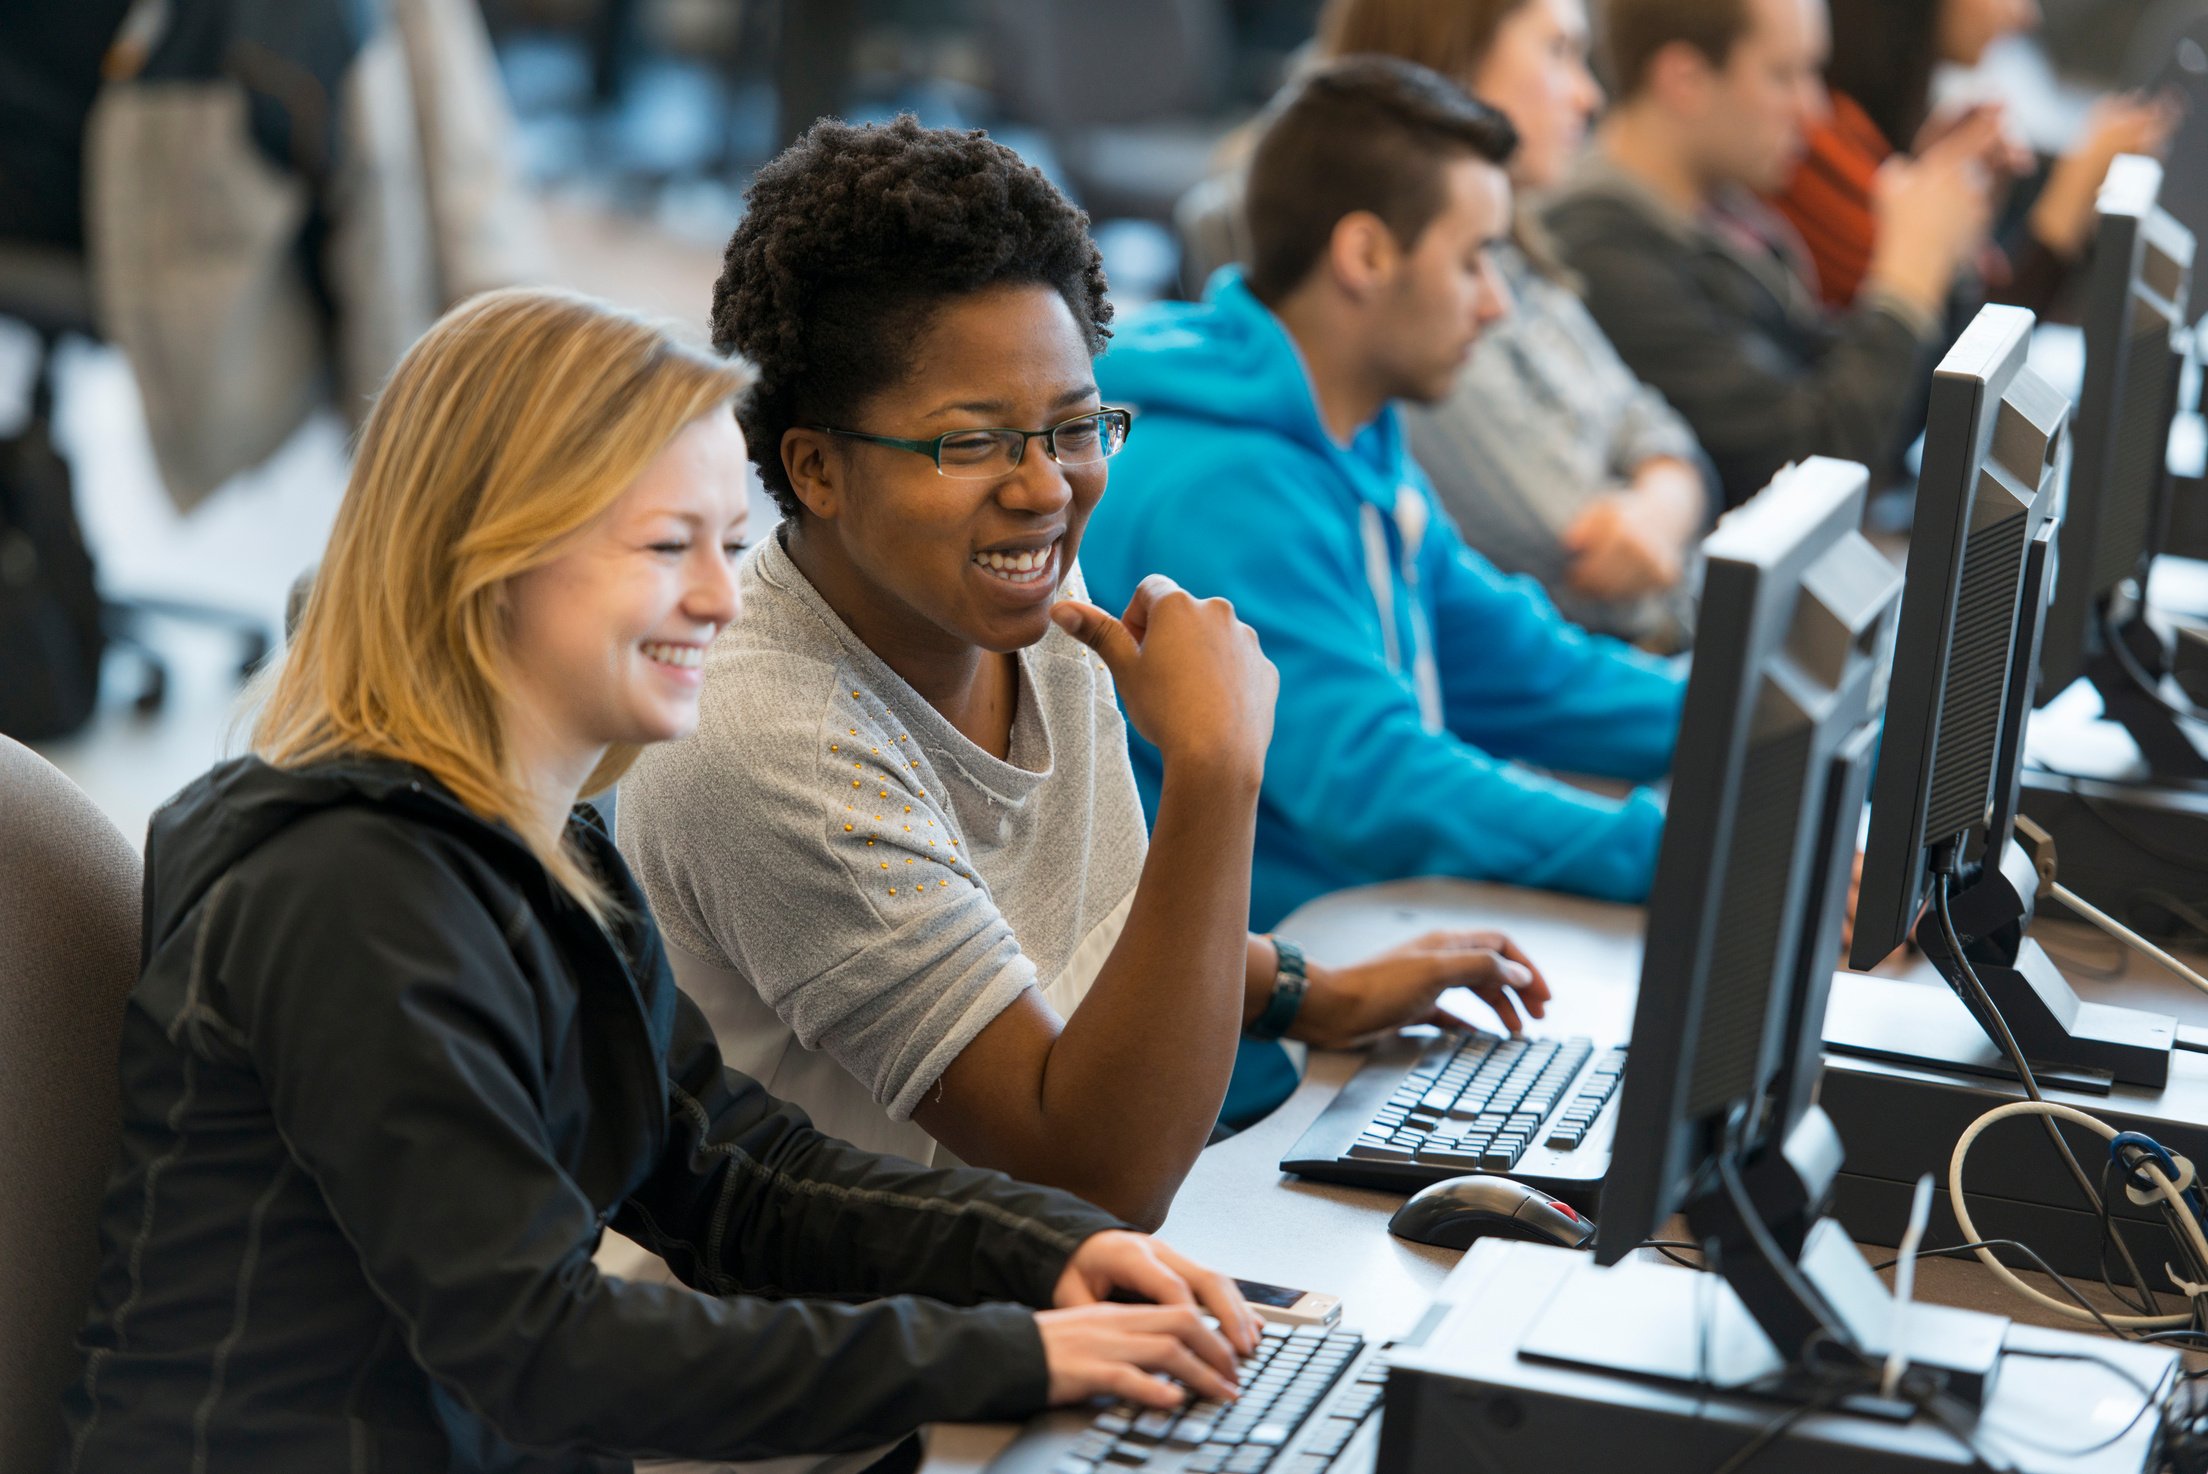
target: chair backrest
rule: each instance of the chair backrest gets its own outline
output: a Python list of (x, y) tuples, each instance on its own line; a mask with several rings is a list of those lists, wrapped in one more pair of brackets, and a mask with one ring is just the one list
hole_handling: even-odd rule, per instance
[(19, 319), (48, 339), (65, 333), (98, 336), (88, 264), (80, 254), (54, 247), (0, 238), (0, 316)]
[(988, 44), (998, 101), (1014, 119), (1055, 133), (1206, 111), (1218, 105), (1227, 69), (1229, 22), (1222, 0), (1124, 0), (1102, 7), (1085, 0), (996, 0), (989, 11)]
[(1227, 264), (1248, 265), (1252, 252), (1245, 209), (1246, 176), (1238, 170), (1208, 178), (1186, 191), (1174, 209), (1174, 225), (1181, 249), (1180, 283), (1185, 297), (1199, 301), (1212, 274)]
[(0, 1471), (46, 1469), (60, 1425), (58, 1399), (77, 1369), (74, 1339), (86, 1311), (98, 1253), (97, 1212), (119, 1142), (118, 1038), (124, 1003), (138, 973), (142, 864), (133, 847), (70, 780), (29, 749), (0, 736)]

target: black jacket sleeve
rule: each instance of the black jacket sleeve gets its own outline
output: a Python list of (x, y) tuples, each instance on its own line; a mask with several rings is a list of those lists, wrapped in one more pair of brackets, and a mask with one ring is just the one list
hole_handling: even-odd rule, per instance
[(1625, 362), (1687, 419), (1719, 472), (1728, 505), (1737, 505), (1763, 486), (1781, 466), (1814, 454), (1860, 461), (1878, 474), (1890, 466), (1905, 441), (1903, 415), (1919, 380), (1924, 345), (1912, 324), (1882, 302), (1861, 302), (1834, 322), (1835, 335), (1806, 367), (1783, 345), (1770, 340), (1751, 316), (1712, 292), (1688, 247), (1597, 198), (1569, 203), (1549, 218), (1570, 265), (1583, 279), (1588, 307)]
[(977, 1169), (933, 1169), (867, 1152), (817, 1132), (798, 1108), (776, 1100), (750, 1078), (724, 1067), (707, 1023), (687, 997), (680, 999), (669, 1065), (670, 1141), (652, 1177), (626, 1202), (614, 1225), (660, 1253), (688, 1283), (714, 1293), (821, 1294), (857, 1297), (917, 1291), (957, 1305), (1006, 1300), (1048, 1308), (1058, 1278), (1076, 1245), (1097, 1231), (1126, 1225), (1074, 1196)]
[[(1011, 1304), (964, 1309), (908, 1296), (859, 1305), (720, 1297), (602, 1277), (591, 1263), (601, 1226), (588, 1200), (558, 1162), (545, 1124), (544, 999), (507, 944), (504, 918), (459, 861), (374, 824), (334, 845), (293, 846), (284, 873), (257, 886), (235, 874), (208, 899), (195, 982), (243, 1033), (282, 1139), (318, 1185), (373, 1289), (399, 1321), (414, 1359), (508, 1441), (527, 1447), (726, 1460), (860, 1448), (901, 1435), (928, 1420), (1003, 1420), (1039, 1409), (1048, 1379), (1031, 1311)], [(925, 1215), (871, 1200), (933, 1185), (914, 1169), (883, 1166), (824, 1140), (753, 1087), (701, 1082), (702, 1053), (693, 1049), (691, 1082), (714, 1104), (685, 1130), (737, 1260), (757, 1252), (771, 1279), (806, 1280), (817, 1264), (852, 1280), (856, 1262)], [(940, 1256), (1025, 1243), (1020, 1230), (945, 1230), (930, 1245), (901, 1245), (880, 1280), (914, 1269), (954, 1282)], [(1080, 1226), (1065, 1213), (1003, 1272), (1005, 1285), (1031, 1291)], [(732, 1171), (715, 1140), (771, 1166), (771, 1180)], [(784, 1235), (858, 1234), (860, 1250), (786, 1242)], [(998, 1288), (990, 1271), (968, 1271), (962, 1287), (977, 1294)], [(979, 1178), (959, 1185), (977, 1206), (992, 1194)], [(899, 1229), (883, 1231), (874, 1214), (902, 1215)]]

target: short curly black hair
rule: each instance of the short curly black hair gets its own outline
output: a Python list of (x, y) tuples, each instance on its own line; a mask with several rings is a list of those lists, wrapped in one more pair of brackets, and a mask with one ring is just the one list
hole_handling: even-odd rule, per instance
[(759, 381), (739, 405), (739, 418), (764, 485), (787, 517), (800, 510), (779, 451), (784, 433), (794, 425), (846, 421), (867, 398), (902, 379), (927, 318), (944, 300), (1002, 284), (1039, 284), (1056, 289), (1072, 311), (1093, 356), (1104, 351), (1112, 312), (1101, 257), (1088, 231), (1088, 218), (1036, 169), (981, 131), (925, 129), (908, 113), (886, 124), (858, 126), (824, 118), (758, 173), (747, 194), (748, 211), (729, 241), (712, 302), (713, 344), (724, 353), (740, 353), (758, 367)]

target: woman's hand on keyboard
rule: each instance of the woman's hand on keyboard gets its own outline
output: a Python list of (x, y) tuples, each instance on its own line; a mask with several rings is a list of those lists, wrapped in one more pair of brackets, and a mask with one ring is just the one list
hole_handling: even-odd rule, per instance
[(1153, 1236), (1122, 1230), (1097, 1232), (1081, 1243), (1069, 1259), (1054, 1290), (1054, 1306), (1062, 1308), (1085, 1306), (1113, 1299), (1145, 1301), (1160, 1305), (1185, 1306), (1211, 1315), (1235, 1355), (1247, 1355), (1256, 1349), (1262, 1325), (1231, 1278), (1198, 1265)]
[[(1108, 1393), (1150, 1407), (1173, 1407), (1183, 1399), (1182, 1389), (1160, 1378), (1169, 1377), (1203, 1397), (1226, 1399), (1233, 1397), (1236, 1358), (1256, 1350), (1261, 1325), (1231, 1279), (1200, 1267), (1149, 1235), (1111, 1229), (1091, 1236), (1075, 1249), (1055, 1288), (1054, 1309), (1036, 1315), (1049, 1366), (1051, 1403), (1056, 1404)], [(1141, 1305), (1103, 1303), (1114, 1297), (1155, 1302)]]
[(1175, 1408), (1189, 1396), (1230, 1402), (1236, 1395), (1234, 1351), (1192, 1305), (1095, 1304), (1037, 1312), (1036, 1319), (1048, 1367), (1050, 1405), (1062, 1405), (1104, 1395), (1149, 1408)]
[(1467, 987), (1495, 1010), (1507, 1033), (1517, 1035), (1525, 1027), (1520, 1010), (1536, 1019), (1542, 1017), (1551, 992), (1537, 968), (1511, 939), (1498, 931), (1439, 929), (1357, 964), (1339, 968), (1310, 967), (1310, 989), (1291, 1036), (1319, 1048), (1353, 1048), (1408, 1025), (1427, 1024), (1466, 1029), (1474, 1026), (1439, 1005), (1440, 996), (1449, 988)]

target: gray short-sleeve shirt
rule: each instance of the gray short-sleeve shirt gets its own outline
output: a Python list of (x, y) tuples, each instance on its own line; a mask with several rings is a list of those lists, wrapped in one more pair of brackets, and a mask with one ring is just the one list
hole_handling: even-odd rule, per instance
[(1000, 761), (965, 738), (850, 631), (788, 557), (779, 528), (739, 570), (743, 611), (708, 652), (699, 730), (689, 739), (650, 748), (620, 786), (619, 839), (668, 942), (676, 978), (713, 1021), (727, 1061), (806, 1110), (822, 1129), (862, 1146), (930, 1162), (946, 1156), (909, 1117), (952, 1060), (1024, 990), (1033, 986), (1062, 1017), (1078, 1006), (1123, 925), (1148, 844), (1112, 681), (1092, 652), (1056, 629), (1022, 652), (1009, 757)]

